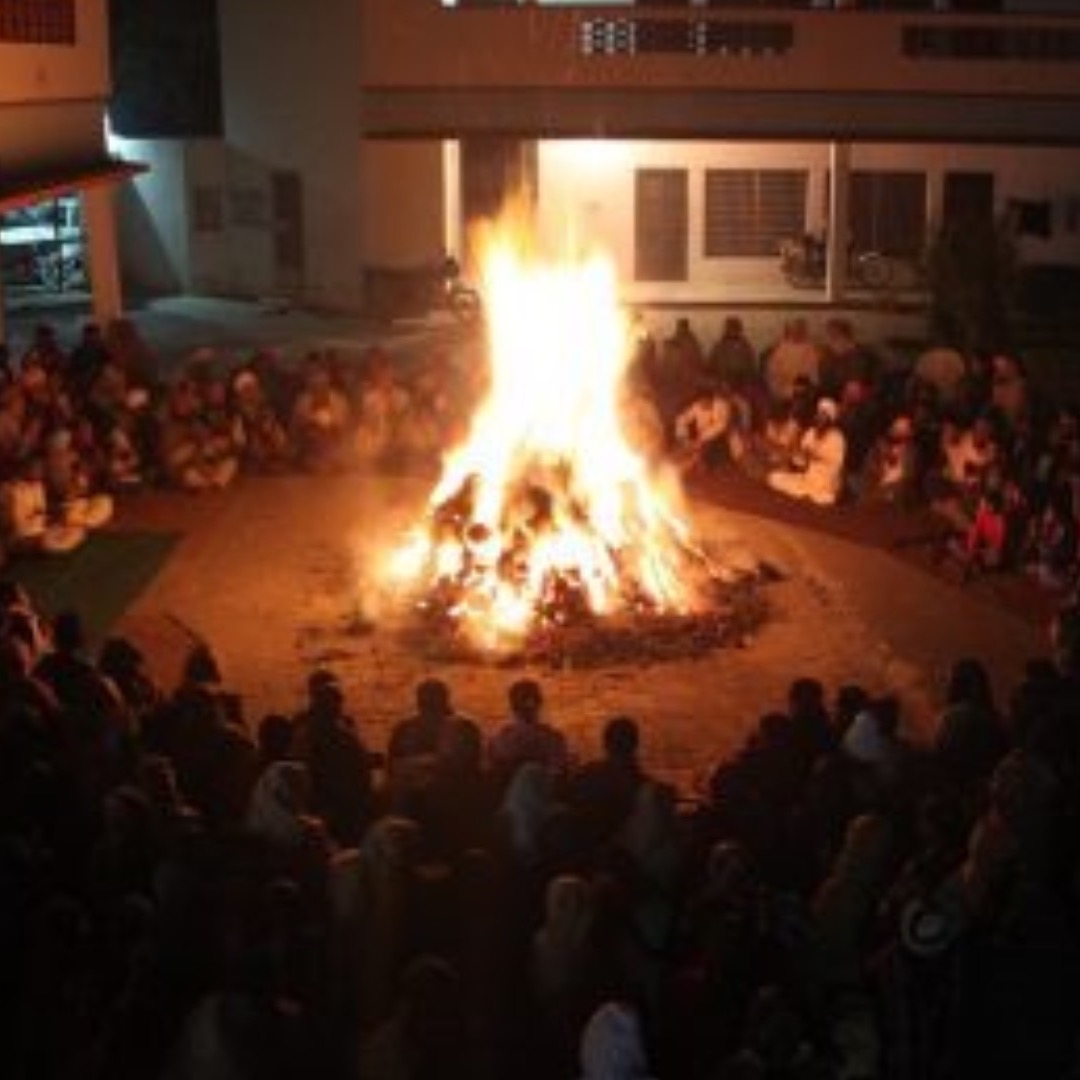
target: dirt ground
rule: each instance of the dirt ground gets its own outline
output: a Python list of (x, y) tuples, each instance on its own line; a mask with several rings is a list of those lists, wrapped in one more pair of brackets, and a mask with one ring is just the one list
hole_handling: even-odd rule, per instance
[[(1045, 612), (1009, 585), (983, 584), (963, 589), (931, 565), (926, 538), (936, 527), (925, 519), (845, 507), (823, 512), (785, 502), (761, 487), (723, 477), (703, 487), (696, 508), (705, 534), (733, 528), (753, 553), (782, 567), (787, 579), (767, 589), (771, 617), (749, 647), (661, 666), (537, 672), (546, 686), (550, 717), (566, 730), (578, 754), (593, 753), (602, 721), (618, 711), (638, 716), (644, 726), (644, 753), (649, 765), (693, 793), (719, 757), (740, 743), (761, 713), (782, 703), (786, 687), (795, 675), (815, 674), (833, 691), (847, 681), (901, 694), (909, 730), (926, 733), (950, 662), (962, 654), (986, 659), (1002, 693), (1016, 680), (1026, 658), (1043, 650)], [(410, 522), (429, 485), (417, 477), (247, 478), (232, 491), (195, 498), (150, 491), (125, 501), (118, 527), (176, 529), (184, 538), (163, 571), (128, 612), (120, 627), (145, 647), (162, 681), (172, 681), (192, 632), (208, 638), (221, 657), (228, 679), (245, 696), (249, 720), (299, 706), (307, 673), (322, 663), (340, 673), (365, 737), (375, 749), (384, 746), (389, 726), (409, 710), (415, 681), (431, 673), (450, 681), (461, 709), (489, 728), (503, 719), (505, 688), (518, 673), (495, 668), (432, 665), (405, 650), (394, 636), (379, 630), (364, 638), (343, 633), (343, 624), (370, 592), (356, 552)], [(448, 344), (452, 333), (429, 320), (387, 328), (300, 312), (267, 311), (256, 305), (187, 297), (153, 303), (134, 316), (147, 340), (155, 342), (165, 366), (210, 340), (227, 356), (258, 345), (301, 356), (311, 346), (332, 347), (347, 358), (379, 340), (401, 356)], [(864, 340), (880, 342), (918, 337), (922, 316), (907, 310), (852, 311)], [(649, 324), (662, 336), (679, 314), (688, 314), (709, 341), (724, 312), (713, 306), (648, 311)], [(768, 342), (791, 311), (788, 302), (743, 311), (753, 341)], [(12, 338), (27, 334), (43, 313), (28, 310), (12, 320)], [(74, 310), (47, 314), (70, 337), (84, 313)], [(808, 307), (814, 326), (834, 310)]]
[[(565, 730), (577, 754), (592, 754), (604, 719), (620, 712), (640, 718), (647, 764), (691, 794), (699, 790), (716, 760), (739, 744), (761, 713), (781, 703), (792, 677), (812, 673), (832, 691), (849, 681), (900, 694), (909, 731), (926, 732), (950, 661), (964, 654), (986, 659), (1003, 693), (1016, 680), (1027, 658), (1042, 651), (1044, 640), (1038, 621), (1013, 615), (986, 590), (965, 589), (877, 546), (775, 516), (723, 510), (712, 501), (723, 494), (716, 491), (693, 506), (694, 519), (705, 537), (735, 535), (738, 543), (782, 570), (785, 580), (767, 587), (770, 618), (747, 648), (719, 650), (702, 659), (597, 670), (540, 670), (551, 719)], [(380, 545), (411, 521), (427, 492), (428, 481), (416, 477), (352, 476), (329, 478), (291, 477), (245, 480), (230, 492), (191, 498), (159, 492), (145, 493), (125, 506), (122, 527), (179, 529), (185, 535), (166, 568), (126, 614), (120, 627), (146, 649), (160, 678), (174, 680), (191, 631), (208, 639), (218, 653), (230, 684), (244, 695), (249, 720), (299, 707), (306, 675), (321, 664), (339, 673), (365, 738), (374, 749), (384, 746), (390, 725), (409, 711), (416, 680), (435, 673), (451, 683), (459, 709), (490, 729), (505, 717), (505, 688), (522, 672), (493, 667), (433, 664), (407, 650), (397, 636), (379, 628), (363, 637), (346, 631), (358, 604), (371, 606), (370, 573), (360, 552)]]

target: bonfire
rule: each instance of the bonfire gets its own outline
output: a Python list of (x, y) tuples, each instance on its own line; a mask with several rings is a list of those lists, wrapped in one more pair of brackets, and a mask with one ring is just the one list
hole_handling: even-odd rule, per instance
[(601, 253), (549, 262), (537, 256), (524, 229), (496, 226), (487, 239), (481, 264), (490, 375), (488, 391), (463, 442), (448, 453), (422, 519), (393, 551), (385, 574), (396, 595), (405, 597), (426, 651), (446, 656), (599, 660), (696, 652), (743, 637), (760, 612), (747, 570), (720, 562), (691, 532), (673, 487), (653, 471), (627, 437), (621, 405), (632, 347), (629, 324), (619, 302), (614, 264)]

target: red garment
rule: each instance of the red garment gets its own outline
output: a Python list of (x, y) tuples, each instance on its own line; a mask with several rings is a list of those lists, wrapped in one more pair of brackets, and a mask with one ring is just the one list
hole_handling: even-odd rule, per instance
[(965, 539), (965, 550), (969, 556), (983, 555), (994, 561), (998, 560), (1003, 554), (1006, 536), (1006, 519), (1001, 511), (993, 508), (988, 502), (982, 501), (979, 505), (975, 518)]

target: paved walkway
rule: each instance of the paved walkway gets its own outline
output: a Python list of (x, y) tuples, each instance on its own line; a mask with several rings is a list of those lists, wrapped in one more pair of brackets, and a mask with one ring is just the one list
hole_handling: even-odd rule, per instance
[[(243, 353), (255, 347), (276, 348), (288, 356), (301, 355), (312, 347), (333, 347), (346, 358), (378, 342), (405, 351), (452, 341), (458, 329), (446, 313), (382, 324), (358, 316), (315, 313), (274, 304), (181, 295), (134, 305), (131, 314), (145, 339), (161, 357), (166, 369), (198, 347), (210, 345), (224, 353)], [(845, 314), (851, 318), (863, 339), (881, 346), (920, 340), (925, 328), (925, 315), (909, 306), (872, 307), (856, 304), (840, 308), (820, 303), (800, 304), (796, 298), (750, 303), (719, 296), (711, 302), (644, 304), (640, 309), (645, 322), (659, 338), (668, 335), (680, 315), (688, 316), (706, 345), (716, 337), (726, 314), (741, 314), (750, 338), (760, 349), (777, 338), (783, 322), (798, 308), (816, 332), (831, 315)], [(45, 320), (56, 326), (62, 341), (75, 341), (81, 326), (89, 317), (89, 305), (76, 297), (72, 302), (25, 307), (9, 313), (8, 340), (17, 355), (27, 345), (36, 324)]]
[[(397, 352), (423, 347), (432, 342), (452, 340), (457, 329), (448, 316), (435, 315), (422, 319), (402, 320), (389, 326), (357, 316), (322, 314), (265, 303), (192, 296), (175, 296), (133, 306), (130, 315), (157, 356), (164, 374), (198, 348), (210, 346), (225, 358), (242, 356), (259, 347), (277, 350), (287, 359), (301, 357), (312, 349), (334, 348), (345, 360), (362, 353), (374, 344), (390, 344)], [(8, 314), (8, 340), (16, 356), (27, 346), (36, 325), (46, 321), (55, 327), (62, 342), (74, 342), (90, 315), (88, 303), (77, 301), (52, 305), (28, 307)]]

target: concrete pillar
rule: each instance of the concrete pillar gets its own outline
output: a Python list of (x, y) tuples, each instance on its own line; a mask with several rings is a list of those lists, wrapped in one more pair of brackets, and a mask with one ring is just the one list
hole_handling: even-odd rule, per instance
[(460, 143), (458, 139), (444, 139), (443, 144), (444, 249), (460, 260), (463, 254), (465, 245), (462, 205), (461, 156)]
[(944, 195), (945, 173), (940, 169), (935, 169), (928, 172), (927, 182), (926, 217), (924, 224), (925, 235), (924, 240), (928, 243), (942, 226), (944, 217)]
[(833, 303), (842, 301), (846, 293), (848, 271), (850, 168), (851, 147), (849, 143), (833, 141), (829, 146), (830, 178), (829, 216), (827, 234), (826, 269), (826, 300)]
[(86, 190), (82, 195), (90, 277), (92, 288), (92, 308), (95, 321), (104, 327), (123, 314), (123, 305), (119, 266), (116, 223), (115, 190), (112, 185), (99, 185)]

